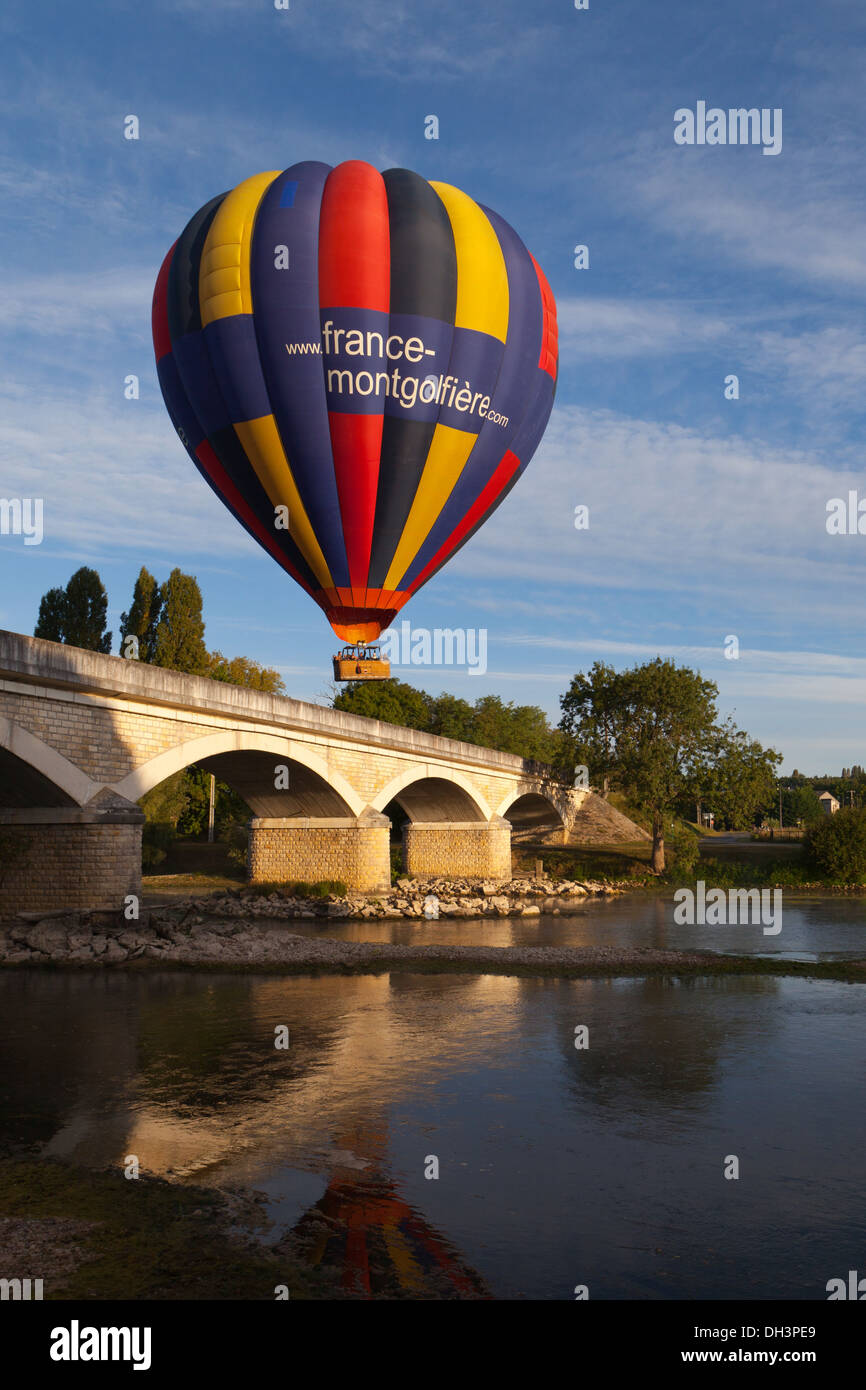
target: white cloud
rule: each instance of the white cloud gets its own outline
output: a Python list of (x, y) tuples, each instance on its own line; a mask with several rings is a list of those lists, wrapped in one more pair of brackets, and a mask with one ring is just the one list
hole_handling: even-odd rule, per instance
[[(774, 269), (797, 281), (810, 281), (862, 293), (866, 286), (866, 207), (857, 175), (859, 151), (843, 148), (829, 152), (826, 146), (812, 144), (793, 153), (787, 147), (777, 159), (752, 158), (753, 150), (684, 149), (628, 161), (636, 195), (658, 226), (709, 262), (723, 252), (727, 260), (758, 269)], [(791, 167), (768, 168), (787, 158)], [(616, 177), (623, 178), (627, 171), (620, 163)]]
[(695, 352), (697, 348), (730, 337), (734, 325), (719, 313), (686, 303), (669, 300), (656, 301), (594, 296), (574, 296), (557, 301), (557, 315), (565, 361), (581, 357), (597, 359), (642, 357)]
[[(598, 589), (632, 591), (636, 594), (726, 596), (732, 606), (758, 604), (766, 615), (789, 610), (794, 602), (801, 617), (832, 614), (835, 621), (860, 610), (859, 589), (866, 565), (866, 542), (860, 537), (831, 537), (826, 534), (826, 502), (862, 481), (857, 458), (852, 453), (847, 468), (830, 468), (825, 460), (802, 449), (785, 450), (736, 437), (716, 437), (676, 425), (634, 419), (611, 412), (557, 406), (535, 460), (501, 508), (453, 561), (454, 575), (470, 576), (473, 583), (497, 580), (515, 587), (527, 581), (577, 592), (579, 603)], [(574, 507), (582, 503), (590, 508), (589, 530), (574, 530)]]

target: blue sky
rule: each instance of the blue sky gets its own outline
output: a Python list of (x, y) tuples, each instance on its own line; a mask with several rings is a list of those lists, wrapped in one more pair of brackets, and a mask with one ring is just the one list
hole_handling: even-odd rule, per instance
[[(488, 673), (410, 667), (394, 673), (429, 690), (542, 704), (553, 716), (571, 675), (599, 658), (620, 666), (667, 654), (718, 681), (720, 710), (785, 755), (784, 771), (824, 772), (866, 760), (866, 535), (827, 535), (826, 502), (866, 485), (863, 475), (866, 264), (863, 67), (866, 9), (855, 0), (732, 0), (723, 7), (705, 0), (593, 0), (579, 13), (570, 0), (410, 3), (394, 0), (295, 0), (282, 12), (268, 0), (162, 0), (74, 5), (12, 1), (0, 17), (0, 227), (5, 288), (0, 303), (0, 497), (44, 497), (45, 538), (39, 547), (0, 534), (0, 627), (32, 633), (41, 594), (87, 563), (104, 577), (114, 633), (142, 562), (162, 579), (175, 564), (197, 575), (204, 595), (207, 645), (280, 667), (291, 695), (325, 700), (335, 640), (322, 613), (237, 526), (201, 481), (176, 438), (159, 394), (150, 337), (150, 298), (161, 258), (196, 208), (250, 174), (307, 159), (363, 159), (454, 183), (505, 216), (542, 264), (557, 299), (562, 343), (558, 395), (546, 436), (522, 481), (480, 533), (403, 611), (414, 627), (487, 628)], [(783, 109), (783, 152), (767, 158), (757, 146), (676, 146), (673, 112), (697, 104)], [(127, 373), (141, 377), (140, 400), (123, 398)], [(589, 245), (590, 269), (574, 269), (575, 244)], [(139, 116), (140, 140), (122, 138), (126, 115)], [(424, 117), (439, 115), (440, 140), (424, 139)], [(723, 398), (727, 374), (739, 375), (740, 400)], [(589, 530), (574, 530), (576, 505), (590, 507)], [(727, 636), (739, 638), (739, 660), (724, 658)]]

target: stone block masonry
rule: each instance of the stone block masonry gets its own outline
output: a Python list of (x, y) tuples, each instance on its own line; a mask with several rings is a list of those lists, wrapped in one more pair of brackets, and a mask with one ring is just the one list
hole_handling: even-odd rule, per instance
[(127, 893), (141, 894), (141, 822), (107, 825), (92, 823), (0, 823), (0, 919), (13, 916), (20, 911), (52, 911), (64, 909), (121, 909)]
[(477, 880), (491, 879), (505, 881), (511, 878), (511, 826), (506, 820), (495, 816), (490, 822), (481, 823), (473, 822), (460, 824), (425, 822), (406, 823), (403, 832), (404, 864), (407, 875), (414, 878), (449, 877)]
[(348, 819), (313, 820), (296, 818), (253, 818), (250, 824), (248, 866), (250, 882), (317, 882), (325, 880), (342, 880), (351, 891), (366, 893), (388, 892), (390, 888), (390, 822), (386, 817), (368, 813), (358, 820)]

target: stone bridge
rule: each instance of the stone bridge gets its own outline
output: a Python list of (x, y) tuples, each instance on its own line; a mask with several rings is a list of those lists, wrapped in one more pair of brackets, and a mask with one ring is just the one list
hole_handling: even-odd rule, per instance
[(126, 894), (140, 892), (142, 812), (136, 802), (170, 775), (195, 763), (234, 788), (252, 809), (247, 867), (251, 881), (343, 879), (354, 891), (374, 893), (390, 887), (389, 811), (402, 810), (404, 869), (409, 876), (511, 877), (511, 829), (562, 830), (564, 843), (585, 793), (560, 784), (543, 768), (517, 757), (295, 700), (0, 630), (0, 917), (24, 909), (120, 907)]

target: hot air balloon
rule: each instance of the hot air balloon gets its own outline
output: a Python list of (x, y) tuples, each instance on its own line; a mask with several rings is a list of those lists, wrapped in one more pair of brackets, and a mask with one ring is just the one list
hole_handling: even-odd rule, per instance
[(370, 647), (409, 599), (480, 527), (511, 490), (538, 445), (552, 409), (557, 373), (556, 302), (540, 268), (509, 224), (455, 187), (398, 168), (381, 173), (363, 161), (347, 161), (335, 167), (307, 160), (283, 171), (257, 174), (203, 206), (191, 219), (161, 264), (153, 299), (153, 335), (161, 392), (175, 428), (198, 470), (239, 522), (316, 601), (347, 648), (334, 663), (337, 677), (355, 679), (388, 674)]

